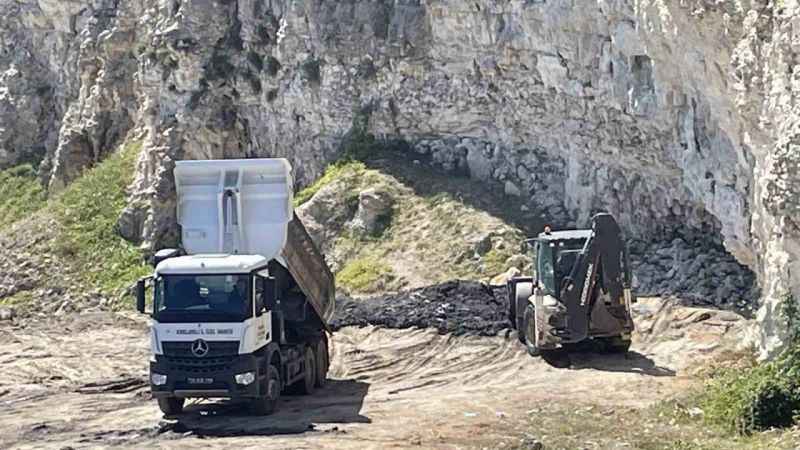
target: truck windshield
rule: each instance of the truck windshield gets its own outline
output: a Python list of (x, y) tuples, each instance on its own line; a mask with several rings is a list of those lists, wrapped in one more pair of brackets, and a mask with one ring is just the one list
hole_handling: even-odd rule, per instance
[(172, 322), (215, 321), (242, 321), (253, 314), (249, 295), (250, 283), (250, 275), (171, 275), (159, 277), (156, 281), (155, 298), (154, 304), (156, 320)]

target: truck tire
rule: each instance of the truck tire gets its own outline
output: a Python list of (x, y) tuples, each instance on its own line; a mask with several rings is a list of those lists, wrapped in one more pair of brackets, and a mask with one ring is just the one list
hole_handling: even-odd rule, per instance
[(524, 330), (524, 334), (522, 337), (528, 353), (532, 356), (537, 357), (541, 355), (541, 352), (530, 338), (535, 335), (535, 309), (532, 304), (528, 304), (525, 309), (523, 319), (523, 325), (522, 330)]
[(267, 415), (271, 414), (276, 410), (281, 390), (281, 386), (280, 371), (274, 364), (270, 364), (267, 369), (266, 391), (263, 396), (252, 400), (251, 405), (250, 404), (252, 412), (256, 415)]
[(316, 373), (315, 386), (318, 388), (323, 388), (326, 382), (329, 365), (329, 358), (328, 347), (325, 339), (321, 339), (317, 342), (315, 351), (316, 361)]
[(157, 399), (158, 405), (163, 414), (167, 416), (173, 416), (182, 413), (185, 400), (186, 399), (174, 397), (163, 397)]
[(313, 350), (311, 346), (307, 346), (305, 350), (304, 359), (304, 377), (295, 383), (295, 391), (302, 395), (309, 395), (313, 394), (316, 381), (316, 358)]

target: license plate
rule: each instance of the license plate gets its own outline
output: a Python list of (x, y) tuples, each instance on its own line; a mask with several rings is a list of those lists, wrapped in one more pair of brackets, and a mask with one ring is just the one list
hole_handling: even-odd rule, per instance
[(191, 377), (187, 378), (188, 383), (193, 384), (211, 384), (214, 382), (213, 378), (194, 378)]

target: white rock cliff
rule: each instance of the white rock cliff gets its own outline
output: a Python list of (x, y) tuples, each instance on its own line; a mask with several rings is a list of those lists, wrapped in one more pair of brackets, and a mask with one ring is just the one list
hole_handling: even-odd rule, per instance
[(127, 237), (154, 246), (174, 240), (172, 162), (179, 159), (261, 156), (285, 156), (295, 164), (299, 183), (312, 181), (338, 153), (342, 139), (356, 120), (367, 119), (370, 131), (381, 137), (409, 142), (408, 149), (449, 170), (466, 172), (478, 182), (500, 183), (507, 194), (530, 198), (531, 207), (560, 223), (584, 225), (592, 212), (603, 209), (613, 212), (633, 234), (671, 240), (677, 230), (721, 239), (728, 251), (757, 274), (761, 290), (760, 327), (753, 336), (765, 354), (781, 346), (778, 306), (788, 292), (800, 297), (800, 114), (798, 110), (800, 30), (799, 1), (715, 0), (353, 0), (0, 0), (0, 167), (42, 159), (42, 176), (53, 190), (61, 187), (128, 138), (146, 136), (129, 206), (120, 222)]

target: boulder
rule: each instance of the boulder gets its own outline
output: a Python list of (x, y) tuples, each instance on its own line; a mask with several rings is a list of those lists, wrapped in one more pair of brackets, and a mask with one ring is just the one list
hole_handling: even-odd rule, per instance
[(506, 267), (516, 268), (522, 270), (531, 265), (532, 263), (532, 259), (524, 254), (516, 254), (508, 258), (505, 263)]
[(14, 309), (5, 307), (0, 307), (0, 321), (8, 321), (14, 319), (16, 316), (16, 312)]
[(512, 182), (510, 181), (506, 181), (505, 183), (504, 190), (506, 195), (519, 197), (520, 195), (521, 197), (521, 192), (519, 188)]
[(394, 200), (392, 196), (387, 192), (374, 188), (370, 188), (359, 193), (359, 199), (358, 208), (354, 218), (351, 222), (350, 227), (355, 231), (367, 234), (378, 234), (383, 231), (388, 224), (391, 217)]
[(520, 276), (521, 271), (515, 267), (510, 267), (507, 271), (492, 278), (489, 284), (493, 286), (505, 286), (509, 280), (515, 277)]

